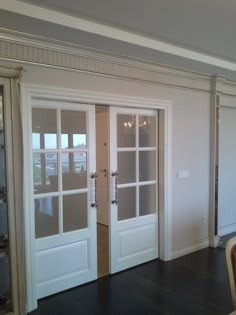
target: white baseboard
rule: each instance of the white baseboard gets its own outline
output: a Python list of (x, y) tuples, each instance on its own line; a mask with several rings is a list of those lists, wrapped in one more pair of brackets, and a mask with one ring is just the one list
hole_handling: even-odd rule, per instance
[(197, 243), (189, 245), (188, 244), (185, 248), (173, 251), (172, 252), (172, 259), (174, 259), (191, 253), (199, 250), (205, 248), (209, 247), (209, 238), (207, 238), (202, 240)]
[(211, 238), (209, 238), (209, 246), (213, 248), (215, 248), (219, 245), (220, 237), (217, 235)]
[(236, 232), (236, 223), (232, 224), (230, 224), (230, 225), (218, 228), (218, 234), (219, 236), (223, 236), (231, 233)]

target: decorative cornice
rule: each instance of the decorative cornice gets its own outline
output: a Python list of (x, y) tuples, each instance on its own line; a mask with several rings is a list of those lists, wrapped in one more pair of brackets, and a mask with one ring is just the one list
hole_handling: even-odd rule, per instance
[(223, 87), (222, 92), (223, 94), (232, 96), (236, 96), (236, 82), (232, 81), (226, 81)]
[(38, 64), (36, 65), (48, 66), (76, 71), (80, 71), (132, 80), (142, 81), (149, 83), (208, 92), (215, 90), (219, 93), (227, 94), (236, 96), (236, 83), (231, 81), (229, 83), (225, 78), (208, 76), (176, 68), (138, 60), (86, 48), (76, 45), (22, 33), (4, 29), (0, 29), (0, 60), (13, 61), (18, 63)]
[(223, 95), (234, 96), (232, 97), (236, 96), (236, 82), (227, 80), (225, 77), (213, 76), (212, 79), (212, 86), (211, 88), (212, 94), (216, 94), (220, 96)]
[(236, 63), (232, 61), (201, 52), (186, 48), (173, 43), (169, 43), (165, 41), (156, 38), (144, 36), (143, 34), (137, 32), (133, 32), (127, 28), (118, 28), (117, 26), (110, 24), (105, 24), (100, 21), (91, 20), (85, 17), (72, 15), (65, 12), (55, 10), (38, 5), (17, 0), (9, 0), (5, 1), (0, 1), (0, 7), (1, 9), (28, 17), (51, 23), (76, 30), (90, 33), (112, 39), (138, 46), (139, 47), (144, 47), (156, 51), (173, 55), (190, 60), (234, 71), (236, 71)]
[(7, 65), (9, 66), (1, 65), (0, 66), (0, 75), (1, 77), (10, 78), (17, 78), (21, 77), (22, 71), (22, 67), (14, 67)]

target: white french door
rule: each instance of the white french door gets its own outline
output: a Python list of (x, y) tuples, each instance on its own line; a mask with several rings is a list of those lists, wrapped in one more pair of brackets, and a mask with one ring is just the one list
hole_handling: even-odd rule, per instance
[(158, 203), (157, 166), (157, 159), (158, 155), (157, 148), (157, 111), (122, 108), (115, 108), (110, 108), (110, 158), (111, 180), (111, 197), (110, 232), (110, 272), (114, 273), (139, 264), (149, 261), (158, 257), (158, 222), (157, 207)]
[(95, 134), (95, 106), (51, 101), (34, 100), (32, 104), (32, 138), (33, 192), (34, 200), (32, 207), (34, 212), (35, 236), (36, 278), (37, 298), (41, 298), (87, 282), (97, 278), (97, 245), (95, 195), (95, 178), (91, 175), (96, 171)]

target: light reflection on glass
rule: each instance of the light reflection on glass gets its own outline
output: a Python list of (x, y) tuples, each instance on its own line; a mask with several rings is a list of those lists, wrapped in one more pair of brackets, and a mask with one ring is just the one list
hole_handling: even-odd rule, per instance
[(34, 194), (53, 192), (58, 191), (58, 158), (57, 153), (41, 153), (43, 154), (38, 153), (34, 153), (33, 156), (33, 161), (34, 183)]
[(82, 193), (78, 194), (68, 195), (63, 196), (63, 231), (66, 232), (72, 231), (85, 228), (88, 226), (87, 213), (87, 193)]
[(54, 109), (33, 108), (32, 111), (32, 145), (33, 149), (56, 149), (57, 147), (57, 113), (55, 109)]
[(78, 111), (66, 110), (62, 110), (61, 113), (61, 145), (62, 149), (68, 149), (73, 148), (82, 149), (86, 148), (87, 144), (86, 116), (86, 112)]
[(86, 188), (87, 186), (87, 153), (85, 152), (63, 152), (61, 157), (62, 161), (62, 172), (63, 174), (62, 178), (63, 190), (70, 190), (75, 189)]
[(156, 209), (156, 194), (157, 196), (156, 186), (155, 184), (151, 184), (151, 185), (140, 186), (139, 189), (139, 214), (140, 216), (147, 215), (153, 213), (155, 213)]
[(35, 211), (35, 237), (38, 238), (54, 235), (59, 233), (59, 226), (58, 205), (58, 197), (53, 197), (49, 196), (45, 198), (34, 199)]

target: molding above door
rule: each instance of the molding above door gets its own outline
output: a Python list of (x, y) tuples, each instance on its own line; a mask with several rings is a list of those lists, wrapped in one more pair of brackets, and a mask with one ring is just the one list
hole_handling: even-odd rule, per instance
[(32, 64), (40, 66), (48, 66), (61, 69), (67, 69), (71, 71), (79, 71), (93, 73), (97, 75), (103, 75), (124, 78), (128, 80), (137, 80), (152, 84), (158, 84), (189, 89), (209, 92), (211, 89), (211, 76), (188, 71), (181, 69), (152, 62), (144, 61), (109, 53), (102, 52), (92, 49), (85, 48), (78, 45), (61, 42), (59, 41), (8, 30), (4, 29), (0, 29), (0, 59), (7, 61), (13, 61), (22, 64)]

